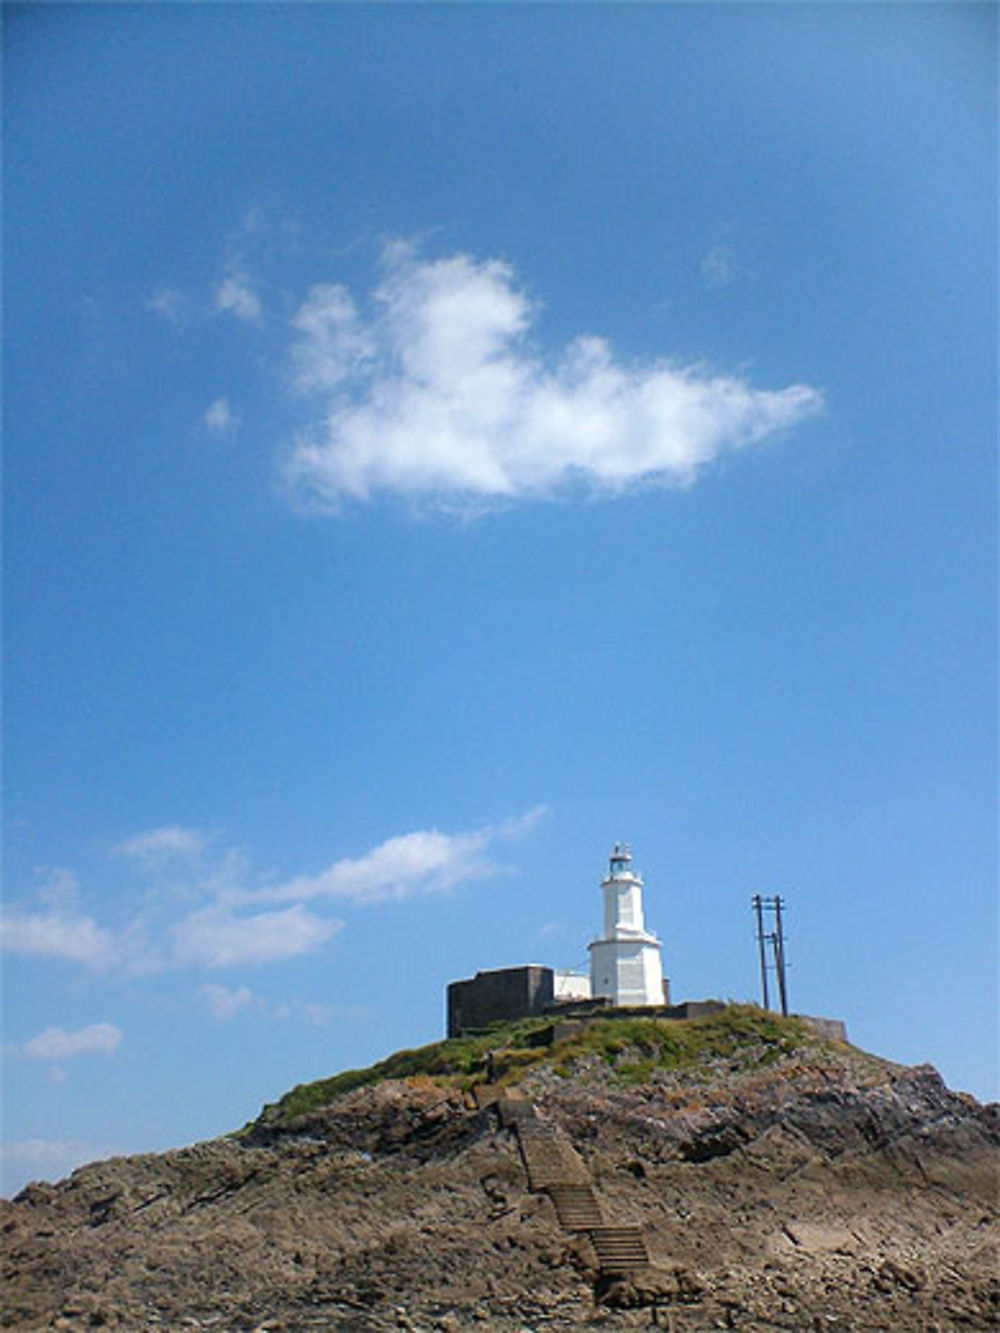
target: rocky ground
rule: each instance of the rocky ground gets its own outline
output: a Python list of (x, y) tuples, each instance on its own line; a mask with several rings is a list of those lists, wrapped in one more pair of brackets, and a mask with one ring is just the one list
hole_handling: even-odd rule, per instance
[(686, 1071), (655, 1070), (638, 1082), (593, 1056), (567, 1069), (548, 1061), (525, 1074), (520, 1090), (576, 1147), (611, 1218), (641, 1225), (656, 1269), (645, 1279), (602, 1285), (586, 1237), (564, 1233), (546, 1195), (530, 1194), (515, 1139), (492, 1108), (479, 1109), (468, 1091), (422, 1076), (361, 1087), (288, 1122), (265, 1116), (247, 1134), (170, 1153), (96, 1163), (57, 1185), (34, 1184), (1, 1208), (6, 1271), (3, 1327), (17, 1329), (368, 1331), (396, 1329), (609, 1330), (657, 1325), (681, 1333), (715, 1329), (912, 1333), (983, 1332), (998, 1326), (997, 1236), (1000, 1110), (947, 1090), (930, 1067), (902, 1070), (837, 1044), (817, 1043), (789, 1054), (707, 1059)]

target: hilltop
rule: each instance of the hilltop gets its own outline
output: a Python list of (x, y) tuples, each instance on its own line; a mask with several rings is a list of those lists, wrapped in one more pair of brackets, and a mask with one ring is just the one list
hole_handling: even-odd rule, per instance
[(394, 1055), (374, 1066), (294, 1088), (233, 1136), (174, 1152), (95, 1163), (57, 1185), (32, 1184), (2, 1210), (8, 1273), (5, 1327), (23, 1329), (372, 1330), (645, 1328), (654, 1318), (681, 1333), (717, 1328), (756, 1330), (985, 1330), (996, 1326), (998, 1110), (947, 1089), (931, 1067), (903, 1068), (832, 1039), (801, 1019), (782, 1019), (746, 1005), (690, 1022), (604, 1017), (577, 1024), (528, 1021)]

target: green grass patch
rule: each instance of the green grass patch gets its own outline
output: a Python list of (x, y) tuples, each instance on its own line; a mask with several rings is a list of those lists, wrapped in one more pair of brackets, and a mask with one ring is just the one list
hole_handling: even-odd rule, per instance
[(594, 1054), (614, 1068), (629, 1082), (645, 1081), (658, 1069), (680, 1069), (723, 1058), (757, 1065), (765, 1059), (776, 1060), (810, 1042), (810, 1033), (799, 1020), (782, 1018), (750, 1006), (729, 1006), (725, 1011), (698, 1019), (679, 1021), (650, 1018), (598, 1019), (586, 1024), (557, 1049), (562, 1063)]
[(276, 1103), (270, 1114), (281, 1123), (320, 1108), (354, 1090), (389, 1080), (422, 1076), (431, 1078), (445, 1086), (466, 1087), (484, 1080), (488, 1053), (494, 1051), (496, 1077), (503, 1083), (511, 1073), (517, 1076), (548, 1057), (549, 1051), (545, 1046), (533, 1045), (539, 1034), (552, 1026), (549, 1021), (536, 1019), (510, 1024), (497, 1024), (480, 1034), (449, 1039), (412, 1050), (400, 1051), (368, 1068), (346, 1071), (329, 1078), (295, 1087)]
[(572, 1077), (581, 1064), (597, 1058), (622, 1083), (633, 1085), (648, 1082), (660, 1070), (692, 1069), (721, 1058), (749, 1068), (773, 1063), (805, 1046), (820, 1044), (804, 1023), (794, 1018), (784, 1018), (751, 1005), (729, 1005), (723, 1012), (683, 1021), (644, 1017), (598, 1017), (582, 1021), (557, 1043), (545, 1043), (545, 1032), (553, 1027), (550, 1019), (534, 1019), (495, 1025), (483, 1033), (440, 1041), (417, 1049), (401, 1051), (366, 1069), (346, 1071), (332, 1077), (296, 1087), (265, 1111), (266, 1120), (280, 1124), (325, 1106), (352, 1091), (387, 1080), (426, 1077), (445, 1087), (465, 1088), (485, 1080), (488, 1054), (493, 1051), (495, 1079), (502, 1084), (515, 1084), (537, 1068), (548, 1066), (561, 1077)]

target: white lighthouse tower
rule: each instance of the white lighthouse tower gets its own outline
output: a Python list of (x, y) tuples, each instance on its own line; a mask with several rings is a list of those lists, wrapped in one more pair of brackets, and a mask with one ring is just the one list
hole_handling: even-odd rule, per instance
[(601, 885), (604, 897), (604, 935), (590, 944), (592, 995), (596, 997), (608, 997), (615, 1006), (643, 1007), (658, 1006), (670, 1003), (661, 963), (661, 946), (657, 937), (645, 929), (642, 899), (643, 880), (633, 871), (631, 853), (626, 845), (616, 843), (611, 855), (609, 873)]

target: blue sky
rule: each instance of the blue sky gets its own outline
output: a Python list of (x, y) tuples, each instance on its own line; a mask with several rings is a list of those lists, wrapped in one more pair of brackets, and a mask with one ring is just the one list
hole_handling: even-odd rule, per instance
[(5, 10), (5, 496), (6, 502), (5, 1189), (106, 1153), (166, 1148), (232, 1129), (290, 1086), (440, 1036), (447, 980), (524, 960), (579, 966), (600, 923), (599, 881), (613, 840), (631, 841), (676, 998), (758, 996), (750, 895), (779, 892), (787, 899), (792, 1008), (845, 1018), (857, 1043), (902, 1062), (933, 1061), (953, 1086), (996, 1096), (995, 699), (995, 12), (990, 6), (8, 6)]

